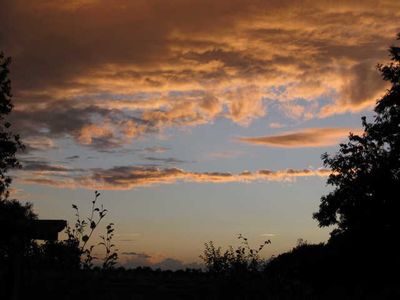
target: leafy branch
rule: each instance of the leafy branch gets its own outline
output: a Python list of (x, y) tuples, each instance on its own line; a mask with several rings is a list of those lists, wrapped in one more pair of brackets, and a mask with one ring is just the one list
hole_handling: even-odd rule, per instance
[[(93, 250), (95, 246), (93, 244), (88, 248), (88, 243), (99, 224), (109, 211), (102, 206), (104, 205), (96, 206), (98, 199), (101, 194), (96, 190), (92, 202), (91, 210), (88, 217), (82, 219), (77, 205), (73, 204), (72, 207), (75, 211), (76, 220), (72, 229), (68, 224), (66, 231), (68, 238), (67, 242), (78, 248), (81, 256), (81, 263), (84, 269), (89, 269), (93, 267), (92, 261), (97, 258), (92, 255)], [(110, 242), (113, 236), (113, 223), (110, 223), (106, 228), (106, 237), (100, 236), (106, 248), (106, 256), (104, 259), (103, 267), (109, 268), (116, 264), (117, 257), (116, 250), (112, 250), (115, 246)], [(89, 230), (89, 232), (85, 231)]]
[(118, 249), (115, 249), (115, 245), (112, 243), (112, 239), (114, 235), (113, 231), (114, 233), (113, 223), (110, 223), (106, 228), (106, 235), (104, 236), (100, 236), (100, 237), (102, 241), (97, 245), (101, 245), (105, 247), (106, 254), (103, 260), (103, 264), (102, 266), (103, 270), (106, 270), (111, 268), (117, 263), (118, 255), (117, 253)]

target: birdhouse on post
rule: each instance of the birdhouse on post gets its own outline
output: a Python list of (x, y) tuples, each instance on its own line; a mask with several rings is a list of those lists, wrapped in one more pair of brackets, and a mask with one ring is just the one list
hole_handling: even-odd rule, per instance
[(10, 282), (7, 287), (7, 294), (9, 299), (19, 299), (19, 295), (23, 256), (25, 251), (26, 241), (33, 240), (37, 240), (56, 241), (58, 238), (58, 233), (66, 227), (67, 223), (65, 220), (0, 220), (0, 226), (2, 235), (0, 243), (6, 244), (9, 252), (9, 276)]
[(34, 220), (32, 221), (31, 222), (31, 231), (30, 229), (31, 238), (35, 240), (48, 240), (54, 241), (58, 239), (58, 233), (66, 227), (67, 223), (65, 220)]

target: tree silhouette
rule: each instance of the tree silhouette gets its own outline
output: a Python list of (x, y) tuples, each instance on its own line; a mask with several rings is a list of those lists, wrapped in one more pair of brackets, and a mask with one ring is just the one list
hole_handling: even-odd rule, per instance
[[(388, 65), (377, 65), (384, 80), (391, 83), (391, 87), (375, 106), (375, 115), (372, 123), (367, 122), (366, 118), (362, 117), (363, 135), (350, 134), (348, 142), (340, 145), (340, 151), (331, 157), (326, 153), (321, 156), (325, 165), (333, 171), (326, 182), (336, 188), (330, 193), (322, 197), (318, 212), (313, 215), (321, 227), (333, 225), (337, 225), (336, 229), (331, 232), (331, 237), (349, 235), (355, 237), (379, 236), (381, 238), (391, 238), (400, 231), (399, 215), (400, 201), (399, 195), (400, 187), (400, 47), (393, 46), (389, 49), (391, 61)], [(400, 33), (396, 39), (400, 40)]]
[(13, 109), (11, 90), (11, 83), (9, 77), (9, 65), (11, 61), (10, 57), (5, 57), (3, 52), (0, 52), (0, 220), (1, 224), (0, 233), (0, 265), (3, 260), (11, 255), (15, 250), (15, 241), (13, 241), (15, 236), (20, 237), (22, 243), (30, 244), (30, 242), (21, 228), (17, 228), (17, 222), (21, 223), (28, 222), (37, 218), (30, 203), (22, 204), (15, 200), (9, 200), (9, 193), (8, 189), (12, 180), (7, 174), (8, 169), (20, 166), (16, 157), (16, 152), (23, 147), (18, 135), (14, 134), (10, 129), (11, 125), (5, 118)]
[(13, 105), (11, 101), (12, 96), (11, 91), (11, 83), (8, 77), (9, 73), (9, 65), (11, 62), (11, 58), (5, 57), (3, 52), (0, 52), (0, 201), (8, 198), (9, 194), (8, 188), (12, 181), (10, 176), (6, 175), (7, 171), (11, 168), (19, 167), (18, 161), (15, 155), (18, 150), (23, 148), (18, 135), (16, 135), (10, 130), (11, 124), (5, 120), (5, 116), (9, 114), (12, 111)]

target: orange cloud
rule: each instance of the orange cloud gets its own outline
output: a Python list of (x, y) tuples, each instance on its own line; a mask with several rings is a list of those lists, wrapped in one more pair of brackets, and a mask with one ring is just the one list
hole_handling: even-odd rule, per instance
[(80, 130), (78, 138), (79, 142), (83, 144), (91, 144), (94, 138), (109, 138), (113, 136), (111, 129), (108, 128), (104, 126), (100, 126), (93, 124), (88, 124), (90, 125), (86, 125), (80, 129)]
[(291, 132), (286, 132), (276, 135), (256, 137), (242, 137), (238, 138), (239, 141), (252, 144), (275, 147), (291, 148), (314, 147), (318, 147), (329, 146), (337, 144), (339, 140), (348, 136), (350, 132), (358, 134), (362, 131), (360, 129), (340, 128), (308, 128), (297, 131)]

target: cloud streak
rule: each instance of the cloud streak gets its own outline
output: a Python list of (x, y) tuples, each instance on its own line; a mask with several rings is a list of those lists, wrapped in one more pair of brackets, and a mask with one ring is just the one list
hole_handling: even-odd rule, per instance
[(78, 169), (70, 168), (66, 166), (59, 164), (54, 164), (47, 162), (49, 161), (42, 160), (28, 159), (24, 159), (20, 161), (22, 166), (21, 166), (23, 171), (36, 172), (45, 173), (49, 172), (50, 173), (55, 173), (60, 174), (65, 173), (65, 174), (77, 172), (81, 172), (84, 170), (82, 169)]
[[(163, 184), (172, 184), (180, 182), (211, 183), (227, 183), (273, 181), (292, 181), (298, 178), (311, 177), (324, 177), (329, 175), (331, 171), (324, 169), (289, 169), (274, 171), (270, 170), (244, 171), (240, 173), (218, 172), (192, 172), (177, 168), (162, 168), (143, 166), (121, 166), (108, 169), (94, 169), (87, 171), (86, 175), (74, 174), (72, 169), (69, 176), (52, 176), (40, 171), (23, 175), (18, 178), (18, 182), (29, 184), (35, 184), (68, 188), (78, 188), (106, 190), (129, 190), (137, 188)], [(50, 167), (46, 167), (46, 170)]]
[(337, 144), (342, 139), (348, 136), (350, 132), (355, 133), (360, 133), (361, 129), (341, 128), (308, 128), (292, 132), (286, 132), (276, 135), (253, 137), (241, 137), (237, 138), (238, 141), (250, 144), (273, 147), (290, 148), (319, 147), (330, 146)]

